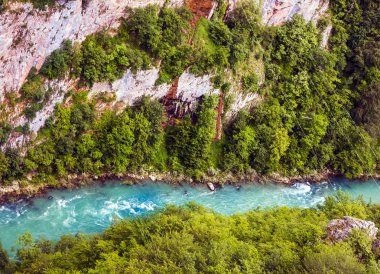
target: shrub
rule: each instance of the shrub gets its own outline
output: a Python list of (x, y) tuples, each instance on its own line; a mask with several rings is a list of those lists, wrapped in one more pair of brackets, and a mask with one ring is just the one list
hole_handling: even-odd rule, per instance
[(41, 73), (46, 76), (50, 79), (62, 78), (66, 75), (71, 65), (72, 61), (73, 51), (72, 42), (69, 40), (65, 40), (62, 45), (61, 48), (54, 51), (51, 54), (46, 60), (44, 64), (41, 69)]
[(44, 80), (42, 76), (38, 75), (37, 76), (37, 71), (35, 67), (33, 67), (30, 71), (27, 80), (24, 84), (21, 89), (21, 92), (24, 97), (25, 98), (31, 100), (35, 102), (41, 101), (44, 97), (46, 91), (44, 85)]
[(256, 74), (254, 72), (250, 74), (242, 77), (242, 87), (244, 91), (255, 92), (259, 91), (258, 90), (258, 78)]

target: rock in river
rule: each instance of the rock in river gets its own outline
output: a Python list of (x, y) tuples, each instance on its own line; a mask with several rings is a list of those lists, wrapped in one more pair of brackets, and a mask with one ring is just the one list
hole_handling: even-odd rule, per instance
[(207, 184), (208, 188), (212, 191), (215, 191), (215, 187), (213, 183), (209, 182)]

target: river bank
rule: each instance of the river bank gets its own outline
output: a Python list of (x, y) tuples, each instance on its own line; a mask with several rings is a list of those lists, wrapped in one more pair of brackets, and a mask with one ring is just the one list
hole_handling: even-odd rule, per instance
[(130, 185), (123, 184), (119, 181), (107, 180), (104, 184), (99, 180), (90, 185), (68, 190), (51, 190), (47, 195), (37, 198), (0, 205), (0, 240), (6, 250), (10, 250), (19, 236), (27, 231), (31, 233), (34, 239), (45, 238), (43, 239), (57, 240), (62, 234), (95, 233), (105, 231), (116, 219), (132, 219), (148, 215), (169, 205), (176, 205), (180, 206), (190, 203), (196, 203), (224, 215), (230, 215), (241, 213), (259, 208), (264, 209), (285, 206), (291, 208), (295, 207), (304, 208), (316, 207), (325, 201), (325, 197), (334, 195), (341, 190), (355, 198), (361, 196), (367, 202), (380, 204), (380, 181), (370, 180), (364, 183), (357, 180), (351, 181), (335, 177), (329, 183), (311, 184), (305, 184), (297, 183), (291, 186), (278, 184), (246, 184), (239, 187), (227, 184), (222, 188), (212, 192), (203, 185), (191, 185), (184, 183), (179, 186), (167, 183), (147, 181)]
[[(326, 169), (325, 171), (305, 176), (283, 176), (279, 174), (272, 174), (269, 176), (263, 176), (254, 172), (241, 175), (236, 175), (231, 173), (225, 174), (211, 174), (203, 177), (202, 180), (198, 181), (183, 175), (176, 175), (172, 173), (147, 173), (149, 172), (117, 174), (108, 173), (100, 175), (82, 174), (71, 174), (64, 178), (59, 179), (53, 183), (32, 183), (31, 180), (14, 181), (12, 185), (0, 187), (0, 204), (9, 203), (22, 199), (29, 199), (37, 197), (45, 196), (49, 191), (54, 190), (75, 189), (91, 185), (106, 184), (106, 181), (120, 181), (126, 184), (138, 184), (145, 181), (160, 182), (164, 182), (173, 185), (181, 185), (185, 183), (192, 185), (203, 185), (209, 189), (211, 185), (216, 188), (220, 188), (226, 185), (232, 185), (239, 186), (252, 183), (261, 184), (273, 183), (287, 186), (291, 186), (296, 183), (300, 182), (317, 183), (329, 181), (333, 178), (341, 175)], [(364, 175), (359, 180), (367, 180), (369, 177)], [(380, 179), (380, 175), (370, 176), (375, 179)]]

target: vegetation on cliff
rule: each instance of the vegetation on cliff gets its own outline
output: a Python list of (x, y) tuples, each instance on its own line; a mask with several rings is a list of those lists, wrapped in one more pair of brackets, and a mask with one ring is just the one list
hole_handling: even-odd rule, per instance
[[(161, 104), (147, 98), (117, 114), (113, 112), (96, 113), (96, 101), (87, 101), (85, 92), (67, 92), (65, 103), (57, 107), (55, 114), (25, 150), (7, 149), (0, 153), (0, 180), (7, 183), (33, 175), (35, 182), (53, 182), (57, 178), (72, 173), (119, 173), (129, 171), (170, 171), (200, 179), (206, 173), (213, 174), (216, 169), (222, 172), (245, 173), (255, 171), (264, 174), (302, 175), (328, 169), (337, 171), (350, 178), (377, 173), (379, 164), (378, 97), (380, 76), (379, 39), (379, 18), (376, 12), (378, 4), (373, 1), (351, 2), (342, 0), (332, 2), (330, 19), (334, 27), (329, 50), (321, 49), (321, 32), (312, 24), (297, 15), (282, 27), (265, 27), (260, 24), (260, 12), (252, 1), (242, 1), (235, 10), (225, 16), (226, 8), (222, 1), (211, 20), (201, 19), (195, 23), (187, 9), (158, 8), (154, 5), (127, 11), (128, 16), (114, 35), (104, 32), (91, 35), (80, 45), (67, 41), (47, 59), (39, 74), (33, 69), (21, 90), (22, 98), (28, 105), (24, 114), (31, 119), (49, 97), (51, 92), (44, 85), (45, 79), (54, 79), (69, 76), (79, 80), (83, 90), (99, 81), (112, 81), (120, 77), (128, 68), (135, 72), (161, 60), (159, 83), (170, 83), (187, 69), (197, 74), (209, 73), (215, 74), (214, 85), (227, 93), (231, 77), (238, 77), (241, 89), (247, 92), (259, 92), (265, 100), (251, 111), (241, 112), (225, 129), (222, 140), (214, 142), (216, 97), (203, 98), (194, 112), (179, 120), (167, 122)], [(249, 68), (253, 60), (265, 63), (265, 81)], [(0, 127), (0, 144), (5, 143), (11, 130), (9, 123), (1, 122)], [(28, 127), (17, 129), (28, 132)], [(226, 68), (230, 73), (227, 81)]]
[(380, 271), (379, 250), (372, 247), (372, 240), (365, 231), (355, 230), (348, 239), (338, 243), (333, 243), (328, 239), (325, 228), (329, 220), (347, 215), (369, 219), (380, 225), (380, 206), (366, 204), (360, 199), (354, 200), (342, 193), (326, 199), (325, 204), (316, 209), (305, 209), (284, 207), (271, 209), (257, 209), (246, 213), (229, 216), (221, 215), (192, 203), (182, 207), (171, 206), (150, 215), (132, 220), (118, 220), (102, 234), (94, 235), (66, 235), (56, 242), (41, 239), (33, 242), (30, 234), (26, 233), (19, 238), (17, 260), (9, 260), (4, 251), (0, 252), (0, 268), (6, 273), (71, 273), (357, 273), (376, 273)]

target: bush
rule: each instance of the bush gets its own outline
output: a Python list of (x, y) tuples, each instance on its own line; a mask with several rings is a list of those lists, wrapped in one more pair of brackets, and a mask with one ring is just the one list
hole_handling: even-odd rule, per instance
[(32, 103), (32, 105), (24, 109), (24, 115), (30, 120), (35, 118), (36, 117), (36, 113), (42, 109), (43, 108), (43, 104), (41, 103)]
[(338, 245), (334, 245), (330, 246), (326, 245), (323, 246), (321, 251), (317, 253), (313, 253), (305, 257), (305, 266), (307, 273), (313, 274), (328, 273), (350, 273), (354, 274), (358, 273), (366, 273), (365, 266), (359, 262), (352, 251), (347, 244), (342, 244)]
[(131, 37), (136, 41), (137, 45), (150, 52), (157, 54), (159, 46), (162, 40), (162, 23), (161, 23), (158, 15), (159, 13), (159, 7), (156, 5), (149, 5), (144, 8), (138, 8), (131, 11), (128, 17), (125, 22), (125, 25), (131, 34)]
[(258, 92), (258, 78), (256, 74), (254, 72), (250, 74), (242, 77), (242, 87), (244, 91), (252, 92), (254, 93)]
[(0, 146), (7, 142), (8, 138), (9, 135), (12, 129), (12, 127), (8, 124), (3, 122), (1, 123), (0, 124)]
[(44, 64), (41, 69), (41, 73), (46, 76), (50, 79), (62, 78), (66, 75), (70, 67), (72, 62), (73, 50), (72, 44), (70, 40), (65, 40), (62, 45), (61, 48), (54, 51), (51, 54), (46, 60)]
[(229, 47), (232, 44), (233, 40), (232, 34), (228, 27), (224, 23), (224, 22), (218, 20), (216, 21), (212, 21), (209, 26), (209, 32), (210, 37), (212, 40), (216, 45)]
[(25, 99), (32, 100), (33, 102), (37, 102), (42, 100), (44, 98), (46, 90), (45, 90), (43, 77), (39, 75), (37, 75), (37, 71), (35, 67), (33, 67), (30, 71), (27, 80), (24, 84), (21, 89), (21, 92)]

